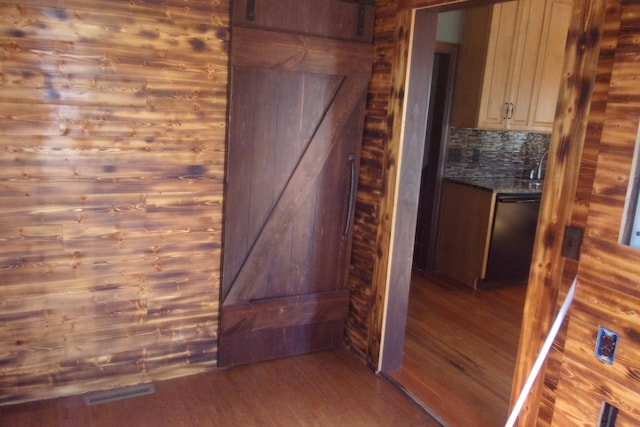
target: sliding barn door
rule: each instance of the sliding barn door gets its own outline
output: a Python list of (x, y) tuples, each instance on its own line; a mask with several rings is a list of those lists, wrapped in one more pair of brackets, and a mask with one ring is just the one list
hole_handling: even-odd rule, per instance
[(219, 342), (219, 366), (225, 367), (342, 346), (349, 299), (346, 281), (348, 272), (356, 186), (366, 93), (372, 65), (372, 47), (369, 41), (373, 7), (345, 1), (246, 0), (234, 2), (232, 36), (228, 164), (226, 180), (221, 320)]

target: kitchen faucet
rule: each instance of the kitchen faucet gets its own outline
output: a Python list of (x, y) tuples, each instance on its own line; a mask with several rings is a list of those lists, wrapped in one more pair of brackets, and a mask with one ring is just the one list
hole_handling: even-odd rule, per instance
[(537, 164), (537, 171), (536, 176), (538, 180), (542, 179), (542, 167), (543, 163), (549, 152), (549, 150), (548, 149), (543, 152), (543, 153), (540, 157), (540, 158)]

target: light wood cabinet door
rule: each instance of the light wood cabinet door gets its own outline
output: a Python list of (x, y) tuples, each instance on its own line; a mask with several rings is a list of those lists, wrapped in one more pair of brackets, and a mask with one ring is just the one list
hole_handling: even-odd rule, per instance
[[(452, 120), (452, 126), (475, 127), (483, 129), (551, 132), (564, 60), (565, 45), (573, 0), (519, 0), (489, 5), (489, 13), (471, 12), (465, 24), (465, 34), (460, 53), (460, 66), (457, 77)], [(486, 52), (481, 63), (477, 61), (478, 52)], [(482, 32), (489, 33), (485, 41), (480, 37)]]
[[(532, 111), (536, 109), (533, 102), (534, 84), (536, 80), (536, 73), (538, 58), (541, 46), (541, 37), (543, 25), (545, 2), (538, 0), (534, 1), (528, 0), (519, 2), (516, 31), (520, 37), (514, 41), (513, 49), (517, 52), (513, 55), (514, 60), (511, 65), (511, 73), (507, 91), (508, 95), (505, 101), (508, 105), (508, 113), (505, 125), (506, 129), (514, 129), (531, 130), (529, 120)], [(557, 89), (552, 110), (555, 111), (555, 103), (557, 99)]]
[(478, 127), (493, 129), (502, 129), (507, 126), (508, 114), (510, 113), (509, 94), (510, 81), (513, 77), (513, 63), (518, 62), (519, 53), (517, 47), (522, 44), (522, 34), (516, 30), (516, 25), (518, 10), (522, 6), (522, 2), (509, 2), (496, 4), (492, 9), (489, 30), (489, 37), (486, 54), (484, 76), (481, 92), (481, 97), (478, 115)]
[(530, 130), (550, 131), (553, 125), (559, 90), (562, 78), (564, 59), (565, 55), (567, 34), (572, 12), (572, 0), (547, 0), (544, 12), (544, 23), (540, 40), (540, 50), (537, 56), (535, 77), (527, 126)]

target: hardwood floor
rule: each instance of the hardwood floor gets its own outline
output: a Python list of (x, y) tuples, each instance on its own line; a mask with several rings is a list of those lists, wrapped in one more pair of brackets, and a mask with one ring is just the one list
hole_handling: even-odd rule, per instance
[(504, 425), (508, 415), (508, 407), (526, 290), (526, 286), (515, 286), (478, 290), (477, 291), (441, 277), (422, 275), (414, 272), (412, 279), (402, 369), (388, 373), (397, 382), (442, 421), (445, 425), (453, 427), (493, 427)]
[(440, 425), (387, 380), (372, 373), (357, 356), (343, 349), (265, 362), (156, 383), (156, 393), (149, 395), (87, 407), (79, 396), (0, 407), (0, 426), (24, 427), (31, 426), (45, 427), (74, 426), (92, 427), (235, 426), (276, 426), (281, 427), (298, 426), (419, 426), (434, 427)]

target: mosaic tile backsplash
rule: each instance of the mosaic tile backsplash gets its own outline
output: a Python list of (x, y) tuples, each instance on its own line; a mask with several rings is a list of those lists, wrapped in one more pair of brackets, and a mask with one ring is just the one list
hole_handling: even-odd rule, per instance
[[(531, 170), (536, 168), (541, 155), (549, 148), (550, 134), (506, 131), (493, 131), (468, 128), (450, 128), (446, 152), (444, 177), (517, 177), (528, 178)], [(546, 167), (546, 160), (542, 165)]]

